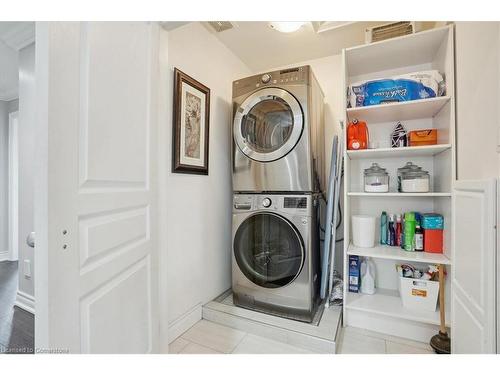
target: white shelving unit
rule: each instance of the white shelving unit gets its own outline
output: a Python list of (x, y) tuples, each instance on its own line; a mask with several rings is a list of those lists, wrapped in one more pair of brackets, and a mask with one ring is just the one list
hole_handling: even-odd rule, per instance
[[(354, 326), (426, 342), (437, 332), (439, 321), (439, 312), (412, 311), (403, 307), (398, 290), (399, 280), (395, 270), (395, 264), (410, 263), (423, 269), (428, 264), (446, 264), (448, 274), (453, 266), (452, 249), (452, 202), (451, 198), (452, 184), (455, 179), (455, 119), (453, 26), (448, 26), (388, 40), (343, 50), (344, 78), (344, 87), (356, 82), (372, 79), (379, 79), (412, 72), (436, 69), (446, 78), (446, 96), (407, 102), (345, 109), (344, 123), (356, 118), (367, 122), (371, 141), (378, 145), (376, 149), (344, 151), (344, 271), (345, 276), (343, 322), (345, 326)], [(380, 217), (382, 211), (395, 214), (411, 211), (440, 213), (445, 217), (444, 254), (407, 252), (397, 247), (379, 245), (372, 248), (360, 248), (352, 245), (351, 216), (357, 214), (366, 214)], [(373, 258), (377, 269), (377, 291), (374, 296), (348, 292), (348, 255), (355, 255)], [(430, 172), (432, 189), (430, 193), (397, 193), (396, 170), (408, 161), (412, 161)], [(433, 146), (390, 148), (390, 135), (399, 120), (408, 131), (426, 128), (438, 129), (438, 144)], [(374, 161), (388, 170), (390, 177), (390, 193), (364, 193), (363, 188), (363, 169), (368, 168)], [(447, 321), (450, 317), (449, 310), (450, 284), (449, 277), (446, 281), (446, 300)], [(344, 126), (344, 140), (347, 134)]]

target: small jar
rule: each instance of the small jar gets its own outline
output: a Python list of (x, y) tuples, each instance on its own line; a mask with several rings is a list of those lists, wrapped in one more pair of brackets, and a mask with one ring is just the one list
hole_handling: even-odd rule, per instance
[(423, 170), (415, 171), (411, 171), (403, 173), (401, 181), (402, 192), (407, 193), (425, 193), (430, 191), (430, 177), (428, 172)]
[(398, 192), (402, 192), (401, 182), (402, 176), (405, 173), (412, 171), (419, 171), (423, 169), (417, 165), (412, 163), (413, 162), (407, 162), (405, 166), (402, 167), (397, 169), (397, 178), (398, 188)]
[(373, 163), (371, 167), (364, 170), (364, 188), (365, 192), (370, 192), (383, 193), (389, 191), (389, 176), (386, 169), (380, 167), (377, 163)]

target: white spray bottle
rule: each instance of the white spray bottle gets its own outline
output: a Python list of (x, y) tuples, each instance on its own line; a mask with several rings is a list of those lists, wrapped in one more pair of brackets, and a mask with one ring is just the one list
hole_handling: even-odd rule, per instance
[(375, 294), (375, 283), (376, 275), (375, 264), (372, 259), (368, 258), (364, 258), (360, 266), (361, 283), (360, 292), (364, 294), (371, 294), (369, 295)]

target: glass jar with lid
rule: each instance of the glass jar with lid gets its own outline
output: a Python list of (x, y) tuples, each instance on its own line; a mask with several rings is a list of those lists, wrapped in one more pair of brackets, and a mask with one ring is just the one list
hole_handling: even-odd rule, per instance
[(412, 171), (404, 172), (401, 177), (401, 184), (402, 192), (407, 193), (425, 193), (430, 191), (430, 176), (428, 172), (424, 170), (414, 170)]
[(374, 192), (381, 193), (389, 191), (389, 175), (385, 168), (381, 168), (377, 163), (372, 163), (371, 167), (364, 170), (364, 192)]
[(408, 162), (402, 167), (397, 169), (397, 178), (398, 188), (398, 192), (402, 192), (401, 181), (402, 174), (412, 171), (418, 171), (423, 169), (417, 165), (412, 163), (413, 162)]

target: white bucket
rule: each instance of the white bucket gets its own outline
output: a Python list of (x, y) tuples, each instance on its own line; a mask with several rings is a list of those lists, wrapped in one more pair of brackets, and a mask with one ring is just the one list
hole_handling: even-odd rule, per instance
[(352, 215), (352, 223), (353, 245), (357, 247), (371, 248), (375, 246), (375, 240), (376, 218), (372, 216), (366, 215)]

